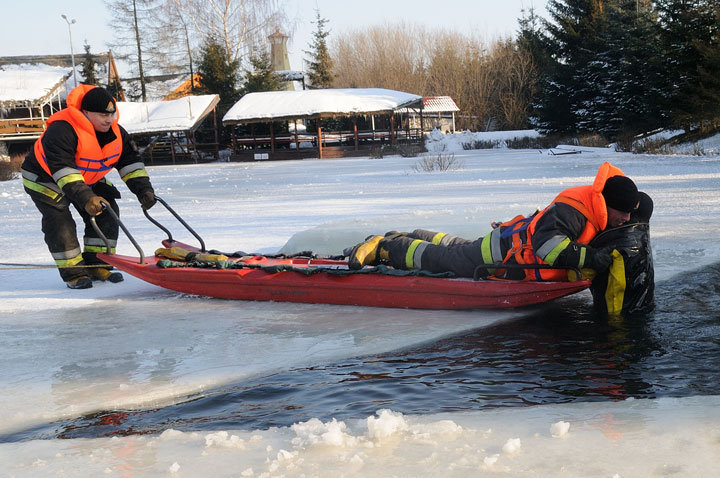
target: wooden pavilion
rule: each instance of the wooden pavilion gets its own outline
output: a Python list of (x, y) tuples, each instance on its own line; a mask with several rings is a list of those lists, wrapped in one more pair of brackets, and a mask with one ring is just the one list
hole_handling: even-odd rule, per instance
[[(214, 160), (219, 158), (219, 147), (216, 108), (219, 101), (219, 95), (200, 95), (196, 96), (187, 96), (173, 100), (150, 102), (117, 102), (119, 122), (132, 137), (142, 136), (147, 140), (138, 142), (145, 145), (140, 152), (146, 156), (148, 164), (186, 162), (197, 162), (204, 157), (203, 153), (211, 153)], [(213, 119), (214, 141), (202, 143), (197, 141), (195, 133), (210, 114)]]
[(366, 155), (373, 149), (385, 144), (421, 142), (423, 138), (422, 128), (397, 129), (400, 123), (398, 111), (410, 109), (421, 115), (423, 106), (422, 97), (408, 93), (377, 88), (349, 89), (323, 89), (296, 91), (278, 91), (247, 94), (230, 109), (223, 119), (223, 124), (232, 128), (232, 160), (295, 159), (314, 157), (322, 158)]

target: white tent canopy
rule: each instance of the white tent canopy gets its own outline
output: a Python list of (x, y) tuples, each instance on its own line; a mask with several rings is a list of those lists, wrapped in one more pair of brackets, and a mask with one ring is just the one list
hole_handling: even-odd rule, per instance
[(194, 131), (219, 102), (219, 95), (201, 95), (199, 96), (188, 96), (174, 100), (150, 102), (117, 102), (118, 108), (119, 122), (130, 134), (166, 132), (173, 131)]
[(422, 107), (422, 96), (398, 91), (375, 88), (347, 88), (345, 89), (324, 89), (297, 91), (279, 91), (250, 93), (246, 95), (231, 108), (223, 118), (225, 124), (262, 122), (302, 118), (316, 118), (347, 115), (390, 113), (400, 108), (417, 106)]

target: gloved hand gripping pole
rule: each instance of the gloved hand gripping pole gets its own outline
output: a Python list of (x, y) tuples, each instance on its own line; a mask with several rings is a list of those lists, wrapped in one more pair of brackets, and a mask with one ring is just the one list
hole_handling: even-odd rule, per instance
[[(113, 218), (129, 239), (139, 253), (140, 259), (140, 264), (144, 264), (145, 255), (141, 248), (125, 226), (120, 220), (118, 216), (112, 208), (108, 207), (106, 203), (103, 203), (103, 212), (107, 212)], [(95, 231), (101, 239), (105, 242), (106, 248), (106, 254), (111, 255), (111, 247), (107, 238), (98, 226), (96, 222), (95, 216), (91, 216), (90, 221)]]

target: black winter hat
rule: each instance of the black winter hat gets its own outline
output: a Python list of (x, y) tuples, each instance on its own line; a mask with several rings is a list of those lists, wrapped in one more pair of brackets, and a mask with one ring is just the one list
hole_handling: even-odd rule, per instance
[(101, 87), (97, 87), (88, 91), (84, 96), (81, 103), (81, 110), (100, 113), (116, 113), (116, 106), (115, 101), (108, 91)]
[(607, 206), (622, 212), (633, 212), (637, 207), (640, 199), (637, 187), (631, 179), (625, 176), (614, 176), (607, 179), (604, 187), (602, 191)]

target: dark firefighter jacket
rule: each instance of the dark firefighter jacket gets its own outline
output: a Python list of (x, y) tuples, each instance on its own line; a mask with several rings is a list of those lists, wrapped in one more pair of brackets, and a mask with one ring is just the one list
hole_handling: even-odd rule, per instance
[[(500, 224), (495, 224), (492, 232), (483, 238), (482, 246), (483, 262), (487, 264), (501, 262), (511, 264), (545, 264), (582, 269), (592, 262), (592, 257), (596, 250), (588, 245), (595, 236), (607, 226), (607, 208), (602, 193), (606, 180), (610, 177), (624, 174), (620, 169), (606, 162), (599, 169), (593, 184), (570, 188), (561, 192), (547, 208), (527, 218), (519, 216), (510, 221)], [(536, 280), (568, 280), (568, 271), (563, 269), (527, 269), (523, 272), (513, 269), (506, 270), (489, 270), (491, 274), (517, 279)]]

